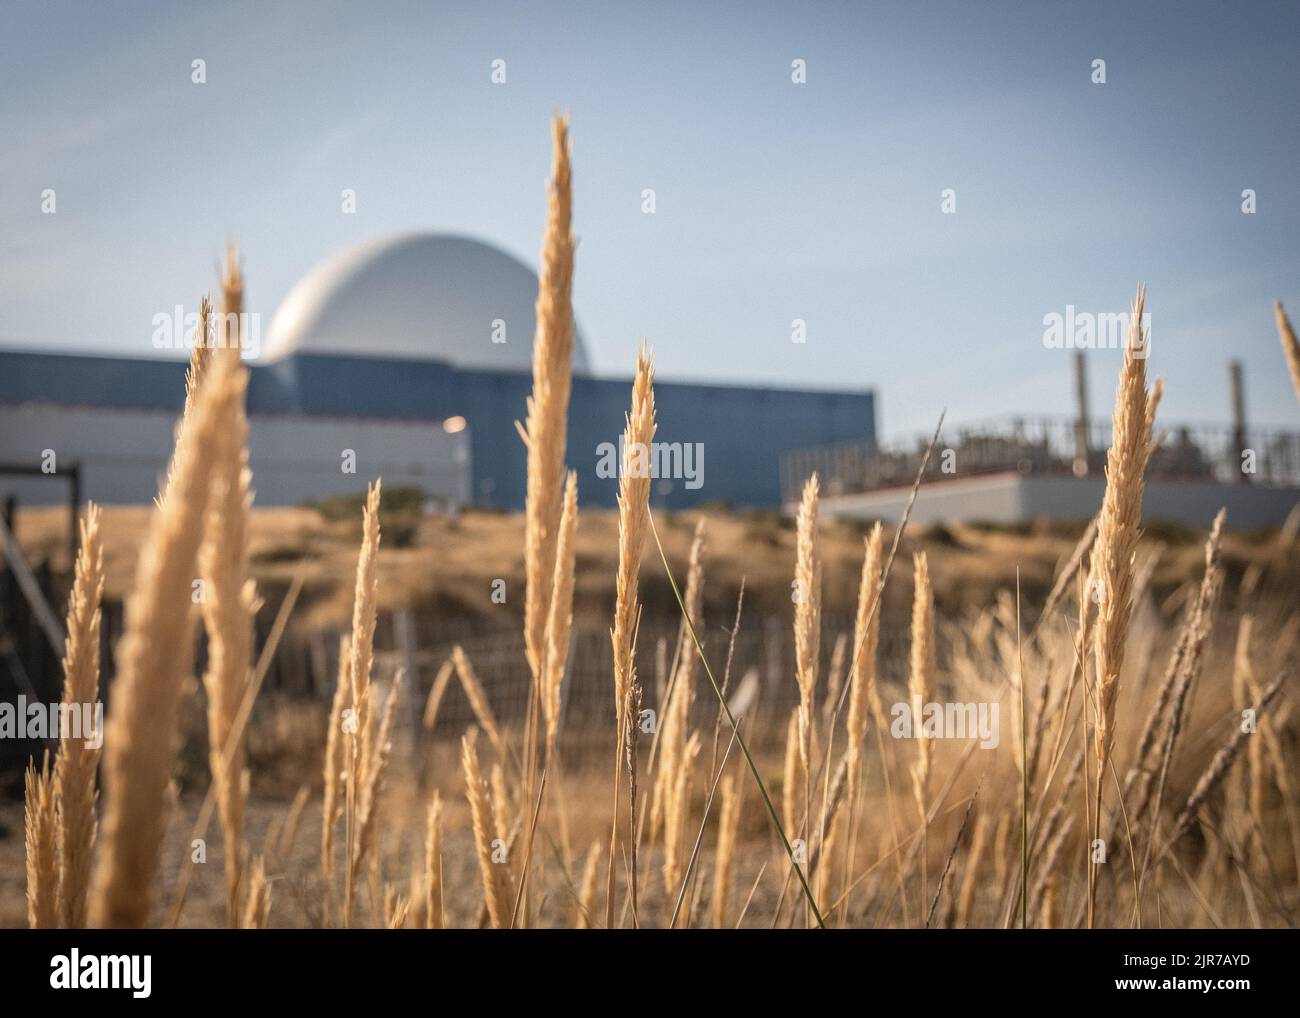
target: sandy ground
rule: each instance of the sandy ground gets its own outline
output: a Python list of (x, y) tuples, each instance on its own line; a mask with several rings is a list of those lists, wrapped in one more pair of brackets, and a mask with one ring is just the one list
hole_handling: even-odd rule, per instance
[[(420, 616), (450, 618), (522, 613), (522, 516), (471, 510), (455, 520), (398, 510), (382, 511), (383, 533), (379, 563), (380, 609), (410, 604)], [(923, 528), (910, 532), (898, 552), (905, 565), (914, 549), (928, 551), (939, 611), (950, 616), (991, 604), (999, 590), (1014, 589), (1018, 573), (1026, 607), (1040, 605), (1059, 563), (1070, 554), (1083, 525), (1044, 524), (1006, 530), (963, 525)], [(255, 579), (267, 594), (268, 613), (297, 572), (307, 580), (293, 619), (296, 626), (338, 625), (350, 617), (351, 587), (360, 535), (360, 513), (346, 506), (327, 515), (310, 508), (256, 509), (252, 518), (251, 551)], [(749, 612), (788, 614), (795, 537), (791, 521), (771, 512), (735, 513), (712, 511), (655, 514), (661, 537), (673, 568), (682, 570), (697, 520), (706, 520), (705, 614), (730, 619), (743, 579)], [(607, 510), (582, 510), (579, 523), (575, 609), (579, 622), (609, 619), (617, 561), (617, 515)], [(824, 575), (823, 606), (828, 614), (851, 612), (857, 594), (865, 526), (827, 522), (820, 533)], [(129, 592), (141, 542), (147, 531), (150, 508), (106, 506), (102, 523), (107, 598), (118, 601)], [(1145, 545), (1162, 548), (1152, 585), (1159, 597), (1201, 571), (1203, 535), (1191, 530), (1157, 527), (1146, 530)], [(36, 508), (19, 511), (14, 529), (32, 564), (47, 561), (61, 577), (67, 570), (67, 518), (62, 508)], [(676, 608), (653, 541), (648, 541), (643, 562), (642, 596), (647, 614), (675, 615)], [(1230, 576), (1272, 555), (1268, 535), (1227, 534), (1223, 557)], [(1300, 587), (1300, 556), (1292, 555), (1281, 565), (1294, 587)], [(890, 596), (904, 610), (909, 594), (906, 583), (891, 584)], [(492, 601), (493, 581), (505, 580), (506, 605)]]
[[(250, 761), (254, 774), (247, 829), (250, 850), (266, 855), (273, 891), (272, 926), (322, 926), (319, 781), (323, 704), (296, 702), (266, 712), (265, 723), (250, 730)], [(378, 583), (383, 606), (411, 603), (430, 615), (467, 616), (492, 611), (491, 580), (503, 576), (511, 590), (522, 590), (522, 524), (518, 516), (470, 512), (459, 519), (386, 517)], [(929, 551), (940, 615), (950, 623), (1010, 595), (1019, 572), (1026, 605), (1039, 606), (1059, 564), (1073, 549), (1080, 527), (1030, 527), (1002, 532), (967, 526), (924, 530), (902, 542), (898, 575), (885, 599), (884, 627), (905, 633), (910, 588), (910, 551), (919, 546)], [(384, 825), (378, 872), (362, 881), (356, 924), (380, 925), (389, 884), (397, 894), (413, 894), (412, 874), (421, 868), (425, 810), (435, 782), (447, 804), (444, 867), (450, 923), (478, 925), (482, 895), (454, 740), (419, 749), (434, 755), (399, 767), (382, 810)], [(253, 557), (258, 582), (268, 593), (302, 569), (308, 578), (294, 625), (339, 624), (349, 613), (360, 525), (350, 513), (331, 518), (313, 509), (261, 510), (253, 516)], [(730, 621), (743, 578), (747, 618), (775, 618), (788, 627), (795, 536), (788, 522), (770, 514), (709, 514), (705, 588), (705, 619)], [(611, 813), (607, 751), (590, 774), (570, 772), (563, 785), (564, 806), (553, 804), (535, 850), (535, 903), (540, 925), (571, 925), (575, 896), (558, 860), (569, 858), (575, 880), (591, 844), (608, 845)], [(162, 854), (155, 920), (160, 922), (185, 870), (191, 875), (181, 926), (223, 925), (222, 845), (215, 823), (208, 832), (207, 862), (190, 866), (192, 829), (207, 779), (202, 741), (189, 738), (177, 769), (182, 790)], [(1144, 536), (1145, 550), (1159, 551), (1148, 599), (1156, 675), (1183, 605), (1181, 596), (1203, 568), (1202, 534), (1155, 528)], [(766, 869), (745, 925), (770, 925), (785, 865), (759, 799), (751, 792), (743, 810), (730, 913), (733, 921), (760, 870)], [(1291, 615), (1300, 581), (1300, 556), (1268, 535), (1226, 534), (1222, 558), (1232, 592), (1255, 565), (1268, 561), (1267, 603), (1251, 607), (1262, 614)], [(616, 561), (616, 519), (612, 513), (584, 512), (580, 529), (578, 615), (608, 626)], [(0, 793), (0, 926), (23, 926), (25, 877), (22, 804)], [(856, 596), (864, 528), (831, 523), (823, 528), (826, 613), (848, 613)], [(108, 597), (119, 598), (129, 589), (136, 556), (149, 519), (145, 508), (109, 508), (104, 522)], [(65, 517), (51, 510), (20, 512), (17, 531), (29, 556), (64, 569)], [(656, 849), (642, 858), (641, 911), (643, 925), (662, 925), (670, 911)], [(871, 925), (902, 924), (886, 865), (862, 885)], [(683, 562), (698, 516), (680, 513), (658, 517), (670, 560)], [(647, 613), (675, 611), (661, 565), (648, 551), (642, 584)], [(887, 807), (878, 794), (867, 807), (870, 859), (886, 859)], [(1215, 746), (1201, 739), (1184, 752), (1175, 788), (1184, 796)], [(289, 803), (302, 783), (313, 789), (293, 843), (279, 844)], [(1232, 633), (1224, 631), (1207, 663), (1206, 676), (1231, 675)], [(715, 832), (712, 824), (705, 838), (697, 906), (707, 909)], [(954, 813), (935, 834), (935, 866), (961, 819)], [(982, 879), (975, 894), (988, 896), (992, 916), (1005, 886)], [(770, 753), (761, 764), (771, 788), (781, 774), (780, 755)], [(1005, 811), (990, 786), (983, 791), (994, 821)], [(697, 787), (693, 816), (698, 824), (705, 789)], [(202, 730), (201, 713), (187, 720), (186, 731)], [(614, 867), (621, 888), (626, 870), (621, 857)], [(1188, 909), (1188, 924), (1203, 925), (1205, 918)], [(1196, 706), (1212, 717), (1207, 695)], [(505, 610), (522, 611), (515, 597)]]

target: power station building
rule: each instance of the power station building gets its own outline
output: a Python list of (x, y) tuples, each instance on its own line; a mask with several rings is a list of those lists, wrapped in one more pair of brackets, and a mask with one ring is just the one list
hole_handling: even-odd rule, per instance
[[(786, 454), (781, 465), (787, 510), (794, 512), (804, 480), (815, 471), (821, 479), (821, 512), (829, 518), (898, 521), (910, 507), (910, 519), (917, 523), (980, 522), (1005, 525), (1038, 518), (1080, 520), (1095, 515), (1104, 495), (1107, 452), (1112, 440), (1110, 421), (1092, 419), (1088, 413), (1083, 352), (1075, 359), (1076, 417), (1011, 417), (944, 427), (929, 458), (925, 454), (930, 436), (917, 436), (909, 441), (836, 443)], [(1246, 418), (1241, 365), (1230, 363), (1233, 421), (1230, 425), (1178, 424), (1157, 421), (1155, 445), (1145, 472), (1143, 519), (1207, 527), (1221, 507), (1226, 510), (1228, 524), (1239, 529), (1261, 529), (1300, 519), (1300, 431), (1249, 428)], [(914, 481), (924, 468), (923, 482), (913, 494)]]
[[(528, 266), (497, 248), (469, 237), (421, 233), (381, 239), (343, 251), (315, 267), (287, 294), (262, 337), (256, 328), (249, 389), (250, 453), (258, 505), (286, 505), (359, 490), (378, 475), (391, 487), (416, 487), (432, 500), (515, 509), (524, 505), (527, 454), (514, 422), (523, 419), (530, 381), (538, 277)], [(156, 496), (184, 398), (185, 361), (0, 350), (0, 495), (15, 495), (24, 503), (61, 501), (67, 494), (52, 482), (75, 468), (80, 496), (104, 503), (146, 503)], [(705, 502), (774, 507), (781, 503), (781, 457), (792, 450), (848, 441), (875, 443), (874, 399), (870, 391), (815, 391), (658, 381), (654, 504), (678, 509)], [(629, 404), (631, 380), (593, 377), (580, 328), (575, 330), (567, 458), (585, 505), (614, 505), (618, 481), (610, 469)]]

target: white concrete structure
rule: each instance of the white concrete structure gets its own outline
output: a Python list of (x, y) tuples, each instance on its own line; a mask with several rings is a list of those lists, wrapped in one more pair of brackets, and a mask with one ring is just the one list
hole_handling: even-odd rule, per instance
[[(498, 248), (467, 237), (449, 234), (419, 233), (380, 238), (339, 252), (315, 266), (296, 284), (278, 307), (263, 342), (261, 361), (270, 364), (296, 353), (439, 361), (464, 369), (530, 371), (538, 282), (532, 269)], [(588, 374), (589, 366), (581, 334), (575, 329), (572, 365), (576, 374)]]
[[(1021, 475), (1013, 471), (925, 482), (920, 486), (910, 519), (917, 524), (957, 521), (1012, 523), (1036, 518), (1087, 519), (1099, 510), (1105, 487), (1104, 477), (1077, 478), (1059, 475)], [(1143, 519), (1170, 521), (1198, 527), (1208, 526), (1220, 508), (1227, 508), (1227, 524), (1238, 529), (1254, 529), (1279, 524), (1300, 502), (1300, 488), (1221, 483), (1211, 480), (1177, 480), (1147, 479), (1143, 503)], [(867, 492), (822, 496), (822, 513), (832, 518), (898, 521), (906, 505), (911, 488), (895, 487)]]
[[(440, 422), (255, 415), (250, 417), (250, 462), (257, 505), (297, 504), (309, 493), (313, 499), (363, 491), (366, 483), (381, 476), (387, 490), (410, 486), (462, 503), (470, 497), (470, 434), (468, 429), (450, 434)], [(60, 466), (81, 465), (81, 496), (105, 504), (152, 502), (173, 446), (176, 416), (162, 411), (24, 404), (0, 406), (0, 435), (4, 436), (4, 455), (14, 461), (36, 465), (51, 461), (55, 472), (47, 477), (0, 476), (0, 497), (16, 493), (21, 503), (36, 504), (62, 501), (68, 490), (58, 483)]]

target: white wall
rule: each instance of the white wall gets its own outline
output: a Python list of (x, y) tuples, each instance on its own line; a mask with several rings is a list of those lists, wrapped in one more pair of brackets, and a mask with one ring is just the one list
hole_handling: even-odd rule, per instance
[[(922, 525), (947, 520), (978, 520), (1003, 523), (1022, 520), (1022, 478), (1013, 474), (998, 474), (967, 478), (954, 478), (921, 486), (909, 522)], [(841, 495), (822, 495), (822, 513), (833, 518), (896, 521), (900, 519), (910, 494), (910, 488), (892, 488), (887, 490)]]
[[(428, 494), (465, 502), (470, 494), (470, 430), (448, 435), (437, 422), (286, 416), (256, 416), (250, 419), (250, 460), (257, 505), (289, 505), (325, 496), (363, 491), (367, 482), (382, 476), (386, 487), (416, 486)], [(82, 497), (106, 504), (152, 502), (173, 446), (175, 417), (161, 412), (33, 404), (0, 405), (0, 462), (40, 466), (45, 449), (54, 449), (56, 468), (78, 462), (82, 465)], [(0, 496), (15, 493), (23, 504), (64, 502), (68, 488), (56, 476), (47, 478), (0, 476)], [(356, 474), (342, 473), (342, 452), (347, 448), (356, 451)]]
[[(1026, 476), (1005, 473), (922, 484), (910, 520), (919, 524), (948, 520), (963, 521), (1013, 522), (1041, 517), (1060, 519), (1087, 519), (1099, 510), (1104, 491), (1103, 477)], [(1201, 527), (1209, 526), (1219, 508), (1226, 507), (1229, 527), (1251, 529), (1280, 525), (1300, 500), (1300, 489), (1227, 484), (1204, 481), (1161, 481), (1146, 483), (1142, 518), (1150, 521), (1163, 520)], [(896, 521), (901, 517), (910, 489), (894, 488), (884, 491), (822, 497), (823, 512), (832, 517)]]
[[(1207, 528), (1220, 508), (1227, 508), (1227, 526), (1248, 530), (1281, 525), (1300, 500), (1300, 489), (1218, 483), (1206, 480), (1155, 480), (1146, 482), (1143, 501), (1143, 519), (1168, 521)], [(1022, 480), (1022, 509), (1024, 517), (1075, 518), (1087, 516), (1099, 509), (1104, 493), (1103, 478), (1027, 477)]]

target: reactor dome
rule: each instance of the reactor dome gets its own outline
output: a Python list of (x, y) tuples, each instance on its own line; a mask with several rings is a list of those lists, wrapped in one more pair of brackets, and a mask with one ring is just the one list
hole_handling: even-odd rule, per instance
[[(468, 237), (448, 234), (416, 233), (362, 243), (335, 254), (314, 267), (289, 292), (276, 311), (262, 345), (262, 361), (273, 362), (297, 354), (442, 361), (463, 369), (531, 371), (538, 281), (534, 270), (497, 247)], [(574, 373), (585, 374), (589, 371), (582, 335), (575, 325), (572, 359)]]

